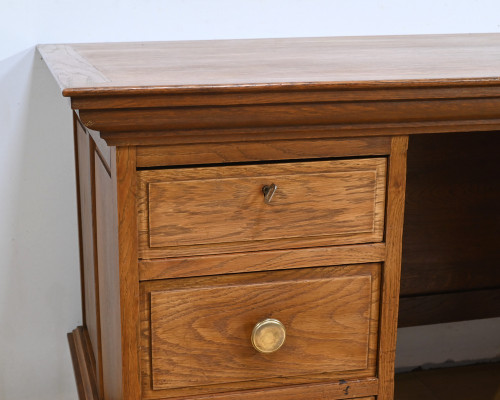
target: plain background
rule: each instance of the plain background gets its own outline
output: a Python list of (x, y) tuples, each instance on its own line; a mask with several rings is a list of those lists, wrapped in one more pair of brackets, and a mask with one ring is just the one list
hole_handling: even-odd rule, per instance
[[(446, 33), (500, 32), (500, 2), (496, 0), (343, 1), (309, 0), (140, 0), (85, 0), (0, 0), (0, 345), (0, 400), (77, 400), (77, 393), (65, 334), (81, 323), (80, 285), (79, 281), (74, 163), (71, 114), (68, 101), (60, 96), (60, 91), (33, 49), (37, 43), (52, 43), (278, 37)], [(500, 356), (500, 318), (488, 320), (401, 329), (399, 333), (397, 366), (402, 370), (419, 365), (489, 359)]]

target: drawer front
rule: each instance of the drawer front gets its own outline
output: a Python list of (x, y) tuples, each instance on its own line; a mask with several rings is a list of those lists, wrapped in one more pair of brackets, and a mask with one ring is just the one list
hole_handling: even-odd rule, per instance
[[(348, 243), (377, 242), (382, 240), (384, 211), (386, 163), (384, 158), (344, 160), (298, 163), (143, 171), (139, 171), (139, 214), (141, 258), (182, 255), (207, 254), (220, 252)], [(266, 201), (263, 189), (274, 184), (277, 188), (271, 199)]]
[[(288, 384), (293, 383), (290, 379), (299, 375), (302, 383), (305, 375), (347, 371), (365, 371), (374, 367), (374, 350), (377, 327), (380, 264), (367, 264), (356, 266), (312, 268), (308, 269), (153, 282), (143, 283), (142, 290), (145, 304), (142, 317), (144, 323), (143, 334), (150, 335), (143, 349), (144, 355), (151, 358), (143, 373), (146, 382), (151, 382), (153, 391), (204, 386), (239, 382), (239, 388), (245, 388), (245, 381), (252, 387), (254, 381), (285, 378)], [(269, 318), (279, 320), (286, 331), (286, 339), (280, 349), (268, 354), (259, 352), (253, 347), (251, 337), (256, 324)]]

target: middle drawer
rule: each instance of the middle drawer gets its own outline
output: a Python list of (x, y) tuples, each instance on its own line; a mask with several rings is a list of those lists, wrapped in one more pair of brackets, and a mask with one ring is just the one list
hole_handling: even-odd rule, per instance
[(352, 243), (381, 242), (383, 235), (386, 168), (386, 158), (359, 159), (235, 166), (148, 170), (138, 172), (139, 255), (142, 259), (190, 255), (213, 254), (226, 252), (333, 245)]

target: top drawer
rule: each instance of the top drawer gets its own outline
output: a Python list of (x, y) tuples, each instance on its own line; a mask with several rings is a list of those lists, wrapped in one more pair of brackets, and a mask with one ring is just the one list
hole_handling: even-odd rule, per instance
[[(152, 170), (138, 172), (139, 190), (139, 245), (141, 258), (149, 258), (242, 251), (373, 242), (381, 241), (383, 237), (386, 167), (386, 158), (361, 159), (254, 165)], [(265, 191), (275, 184), (276, 188), (272, 197), (266, 201)]]

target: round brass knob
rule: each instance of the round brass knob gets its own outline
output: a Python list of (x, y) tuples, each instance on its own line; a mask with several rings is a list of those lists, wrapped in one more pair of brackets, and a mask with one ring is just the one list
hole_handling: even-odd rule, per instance
[(277, 351), (284, 343), (286, 336), (286, 331), (284, 325), (279, 320), (268, 318), (256, 324), (252, 332), (251, 340), (254, 348), (258, 351), (264, 353), (271, 353)]

